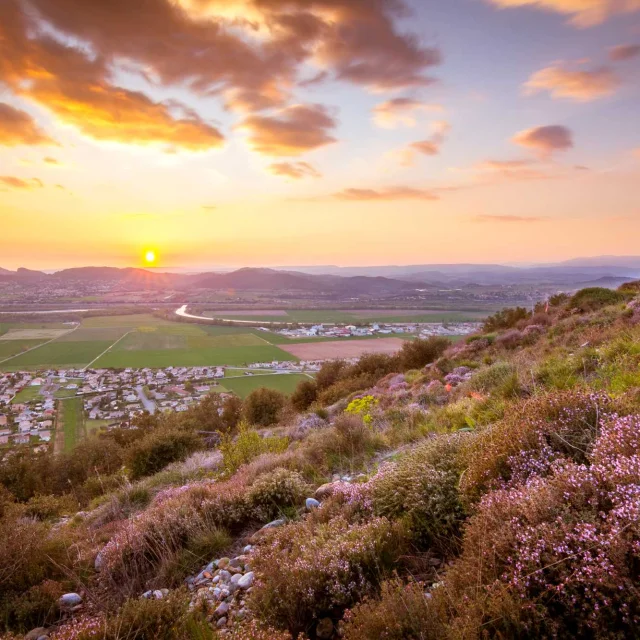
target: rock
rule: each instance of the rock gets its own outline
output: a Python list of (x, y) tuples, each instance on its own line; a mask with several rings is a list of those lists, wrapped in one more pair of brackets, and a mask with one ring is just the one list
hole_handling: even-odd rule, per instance
[(214, 612), (214, 615), (219, 618), (226, 616), (229, 611), (229, 604), (225, 602), (222, 602), (217, 608)]
[(253, 548), (251, 544), (247, 544), (243, 549), (243, 553), (245, 554), (249, 553), (252, 549)]
[(243, 566), (244, 562), (244, 557), (242, 556), (237, 556), (230, 561), (230, 567), (239, 568)]
[(82, 597), (76, 593), (72, 592), (65, 594), (59, 598), (58, 602), (61, 608), (69, 609), (74, 607), (82, 603)]
[(334, 626), (332, 620), (329, 618), (322, 618), (318, 623), (316, 630), (316, 638), (323, 640), (329, 640), (333, 636)]
[(46, 628), (42, 627), (38, 627), (31, 630), (24, 636), (24, 640), (37, 640), (42, 637), (48, 637), (48, 632)]
[(282, 526), (286, 523), (286, 519), (277, 519), (265, 525), (259, 530), (250, 538), (252, 543), (256, 542), (268, 531), (274, 528)]
[(242, 589), (246, 589), (250, 588), (253, 584), (254, 578), (254, 572), (250, 571), (241, 577), (237, 584)]
[(225, 557), (218, 560), (217, 560), (216, 564), (219, 569), (223, 569), (227, 567), (229, 565), (230, 561), (229, 557)]
[(101, 569), (103, 565), (104, 560), (103, 557), (101, 550), (96, 556), (95, 560), (94, 561), (94, 566), (95, 570), (99, 572)]
[(144, 592), (140, 597), (144, 599), (151, 599), (153, 596), (153, 591), (151, 590), (147, 590), (149, 591)]
[(307, 498), (305, 502), (306, 509), (310, 511), (319, 507), (321, 503), (317, 500), (313, 498)]
[(239, 580), (243, 577), (241, 573), (237, 573), (233, 575), (232, 575), (230, 580), (231, 584), (238, 584)]
[(330, 497), (334, 493), (337, 486), (340, 482), (329, 482), (331, 483), (326, 483), (322, 485), (316, 490), (314, 494), (316, 499), (321, 500)]
[(154, 589), (153, 594), (154, 599), (159, 600), (163, 599), (163, 594), (161, 590), (155, 590)]
[(235, 618), (241, 621), (242, 620), (246, 617), (246, 612), (244, 608), (241, 609), (237, 611)]
[(225, 617), (221, 617), (217, 622), (216, 626), (219, 628), (225, 627), (227, 623), (227, 618)]

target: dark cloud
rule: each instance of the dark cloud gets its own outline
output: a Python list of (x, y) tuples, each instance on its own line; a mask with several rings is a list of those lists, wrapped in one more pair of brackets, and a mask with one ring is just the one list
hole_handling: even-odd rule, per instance
[(304, 162), (284, 162), (271, 164), (268, 168), (271, 173), (278, 176), (288, 177), (294, 179), (301, 179), (307, 177), (321, 177), (321, 175), (311, 164)]
[(325, 106), (315, 104), (305, 105), (301, 104), (287, 107), (270, 116), (254, 115), (249, 116), (237, 127), (248, 132), (249, 144), (254, 151), (269, 156), (296, 156), (332, 143), (337, 140), (329, 134), (331, 130), (336, 126), (336, 122)]
[(55, 145), (58, 144), (39, 128), (33, 119), (28, 113), (4, 103), (0, 102), (0, 145), (7, 146), (30, 145)]
[(609, 49), (609, 57), (612, 61), (616, 62), (625, 61), (640, 56), (640, 45), (619, 45)]
[(571, 130), (566, 127), (559, 125), (550, 125), (531, 128), (520, 132), (513, 137), (512, 141), (519, 145), (532, 150), (543, 157), (547, 157), (552, 154), (559, 151), (565, 151), (573, 147), (573, 138)]

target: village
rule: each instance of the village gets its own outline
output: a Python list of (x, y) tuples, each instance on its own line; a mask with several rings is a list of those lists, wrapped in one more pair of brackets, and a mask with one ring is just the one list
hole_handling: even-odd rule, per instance
[[(435, 336), (454, 336), (469, 335), (478, 331), (482, 323), (474, 322), (455, 322), (447, 323), (439, 322), (437, 323), (373, 323), (366, 325), (329, 325), (319, 324), (311, 326), (302, 326), (294, 328), (286, 328), (276, 331), (281, 335), (291, 338), (318, 337), (337, 338), (360, 337), (367, 337), (379, 335), (409, 334), (424, 338)], [(263, 331), (269, 331), (264, 327), (259, 328)]]
[(38, 372), (24, 371), (0, 374), (0, 451), (8, 452), (19, 446), (29, 446), (39, 450), (47, 450), (58, 424), (60, 404), (78, 397), (82, 402), (83, 418), (92, 429), (106, 429), (130, 426), (132, 418), (144, 412), (168, 411), (183, 412), (209, 393), (219, 391), (224, 395), (221, 381), (227, 376), (235, 377), (270, 374), (287, 374), (318, 371), (321, 361), (279, 362), (267, 362), (251, 363), (245, 367), (169, 367), (162, 369), (63, 369)]

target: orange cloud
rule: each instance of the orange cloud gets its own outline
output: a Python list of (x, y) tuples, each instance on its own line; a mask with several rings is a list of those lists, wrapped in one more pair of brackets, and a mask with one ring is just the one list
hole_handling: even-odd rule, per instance
[(434, 132), (431, 138), (411, 143), (406, 147), (398, 152), (401, 164), (408, 166), (413, 165), (418, 154), (433, 156), (438, 154), (447, 134), (451, 130), (451, 125), (445, 121), (437, 121), (432, 124), (432, 128)]
[(24, 179), (12, 176), (0, 176), (0, 183), (6, 187), (14, 189), (27, 190), (31, 190), (44, 187), (42, 181), (36, 178)]
[(284, 162), (271, 164), (268, 168), (271, 173), (278, 176), (283, 176), (295, 179), (301, 179), (305, 177), (320, 177), (321, 175), (313, 166), (305, 162)]
[(640, 0), (487, 0), (497, 6), (503, 8), (530, 6), (559, 13), (570, 16), (570, 23), (580, 27), (586, 27), (598, 24), (612, 16), (625, 13), (630, 13), (640, 10)]
[(44, 163), (51, 166), (61, 166), (62, 163), (56, 159), (52, 157), (45, 157), (43, 160)]
[(609, 57), (613, 62), (625, 61), (631, 59), (640, 55), (640, 45), (619, 45), (609, 49)]
[(530, 216), (508, 215), (494, 215), (483, 214), (473, 217), (473, 221), (483, 223), (489, 222), (500, 223), (534, 223), (548, 220), (548, 218), (540, 216)]
[(352, 201), (384, 201), (407, 200), (419, 200), (436, 201), (440, 198), (432, 191), (404, 186), (395, 186), (381, 189), (348, 188), (333, 195), (333, 199)]
[(512, 142), (519, 145), (537, 152), (541, 157), (547, 157), (555, 152), (568, 150), (573, 147), (573, 140), (571, 131), (566, 127), (559, 125), (551, 125), (531, 128), (520, 132), (512, 138)]
[(118, 87), (110, 83), (110, 71), (102, 58), (90, 58), (81, 50), (65, 45), (46, 35), (27, 37), (28, 25), (27, 19), (13, 0), (9, 0), (0, 9), (0, 80), (8, 84), (14, 92), (40, 104), (51, 111), (63, 122), (74, 126), (87, 136), (100, 140), (109, 140), (135, 144), (166, 143), (188, 150), (201, 150), (222, 146), (223, 138), (219, 131), (193, 114), (182, 118), (174, 117), (167, 105), (155, 102), (142, 93)]
[(55, 145), (58, 144), (41, 130), (30, 115), (21, 110), (0, 102), (0, 145), (7, 146), (30, 145)]
[(551, 66), (535, 72), (524, 85), (526, 94), (530, 95), (545, 91), (549, 92), (554, 98), (566, 98), (584, 102), (612, 95), (620, 85), (620, 81), (612, 71), (606, 68), (590, 70), (573, 70), (558, 66)]
[(402, 125), (411, 127), (416, 125), (416, 117), (418, 112), (435, 111), (444, 111), (441, 105), (427, 103), (407, 97), (399, 97), (381, 103), (375, 106), (372, 111), (373, 117), (373, 121), (378, 127), (391, 129)]
[(314, 104), (308, 105), (300, 104), (284, 108), (272, 116), (265, 116), (253, 115), (249, 116), (240, 124), (238, 128), (247, 132), (250, 147), (255, 151), (262, 154), (272, 156), (296, 156), (332, 143), (337, 140), (328, 133), (335, 127), (336, 122), (325, 106)]
[(497, 176), (509, 180), (527, 180), (546, 179), (551, 176), (535, 168), (531, 168), (536, 162), (528, 160), (487, 160), (476, 165), (476, 168), (481, 171), (487, 176)]

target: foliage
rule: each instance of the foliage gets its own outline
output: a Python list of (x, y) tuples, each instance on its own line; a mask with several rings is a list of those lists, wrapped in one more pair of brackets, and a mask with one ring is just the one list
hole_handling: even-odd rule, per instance
[(317, 397), (317, 383), (312, 380), (303, 380), (299, 382), (290, 399), (292, 406), (298, 411), (305, 411), (314, 403)]
[(597, 310), (607, 306), (616, 304), (625, 300), (625, 296), (621, 293), (606, 288), (596, 287), (589, 287), (581, 290), (575, 293), (571, 298), (568, 303), (569, 308), (583, 313)]
[(254, 425), (263, 426), (268, 426), (277, 422), (280, 412), (284, 407), (286, 403), (286, 396), (276, 390), (263, 387), (255, 390), (250, 393), (245, 400), (243, 406), (243, 412), (245, 420)]
[(374, 410), (379, 403), (378, 399), (371, 395), (368, 395), (363, 397), (352, 400), (347, 407), (345, 411), (349, 414), (361, 415), (363, 421), (366, 425), (370, 425), (374, 419), (372, 414)]
[(220, 447), (223, 457), (223, 464), (225, 471), (229, 474), (233, 473), (244, 464), (264, 453), (278, 453), (287, 449), (289, 439), (275, 436), (263, 436), (256, 430), (251, 428), (245, 423), (240, 423), (238, 435), (234, 438), (228, 437), (223, 440)]
[(405, 342), (397, 357), (398, 357), (401, 372), (415, 369), (420, 369), (433, 362), (444, 353), (451, 343), (446, 338), (434, 336), (426, 339), (418, 339)]
[(300, 474), (283, 468), (279, 468), (269, 473), (264, 474), (258, 477), (249, 490), (247, 498), (253, 508), (260, 512), (261, 517), (268, 520), (282, 514), (283, 510), (301, 504), (310, 489)]
[(522, 307), (517, 307), (513, 308), (506, 308), (488, 317), (485, 321), (483, 327), (484, 332), (489, 333), (505, 329), (509, 329), (514, 327), (521, 321), (530, 317), (531, 313)]

